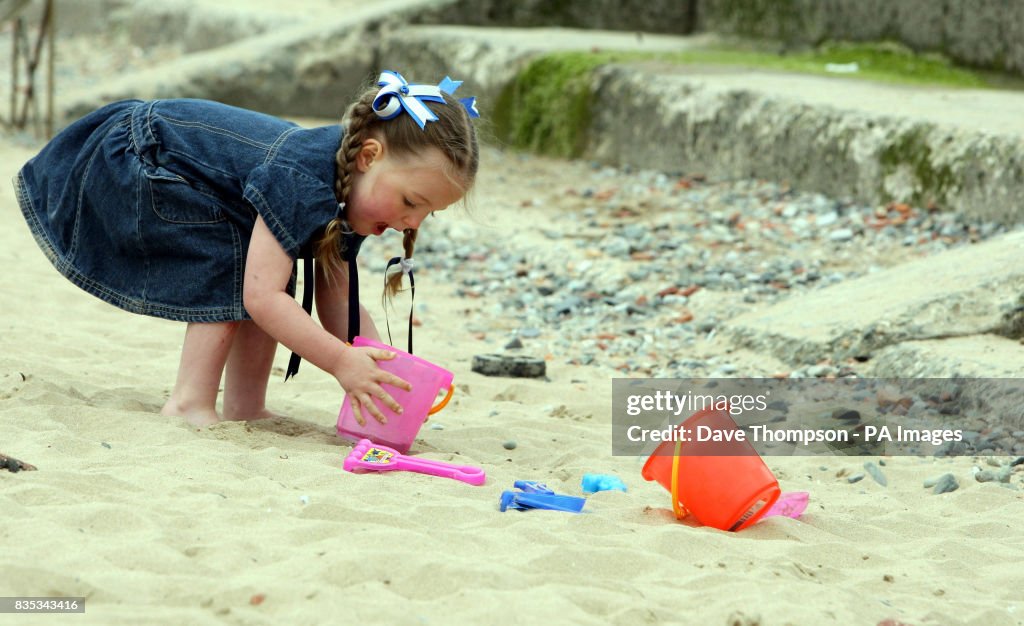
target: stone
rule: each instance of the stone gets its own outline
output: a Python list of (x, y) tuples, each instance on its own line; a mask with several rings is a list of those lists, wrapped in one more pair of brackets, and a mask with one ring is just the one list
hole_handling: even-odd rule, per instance
[(525, 356), (515, 356), (495, 354), (474, 355), (471, 367), (472, 371), (488, 376), (516, 377), (529, 378), (538, 378), (546, 375), (546, 364), (543, 359)]
[(955, 491), (960, 487), (954, 475), (950, 473), (946, 473), (936, 479), (933, 486), (933, 494), (940, 494)]
[(867, 472), (876, 482), (882, 486), (887, 486), (887, 479), (878, 466), (877, 466), (872, 462), (865, 462), (864, 467)]

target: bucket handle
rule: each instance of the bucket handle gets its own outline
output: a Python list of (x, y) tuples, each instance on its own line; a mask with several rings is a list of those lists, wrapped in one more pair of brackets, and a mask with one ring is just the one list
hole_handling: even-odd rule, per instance
[(677, 519), (681, 519), (687, 516), (689, 513), (682, 505), (679, 501), (678, 488), (678, 478), (679, 458), (682, 442), (677, 440), (675, 443), (672, 465), (671, 476), (671, 492), (673, 511)]
[(438, 412), (444, 408), (448, 403), (453, 395), (454, 387), (453, 385), (449, 385), (448, 391), (445, 397), (441, 400), (439, 404), (431, 408), (428, 412), (428, 416), (432, 415)]

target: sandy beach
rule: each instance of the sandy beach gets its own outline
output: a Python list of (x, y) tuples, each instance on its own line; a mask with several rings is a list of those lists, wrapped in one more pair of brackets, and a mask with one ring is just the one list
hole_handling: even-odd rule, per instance
[[(470, 370), (473, 355), (499, 351), (511, 332), (495, 317), (490, 334), (478, 330), (493, 302), (465, 295), (427, 267), (418, 277), (417, 353), (454, 370), (457, 390), (452, 403), (422, 430), (411, 454), (482, 467), (488, 475), (484, 487), (407, 473), (353, 475), (341, 469), (351, 445), (335, 437), (335, 421), (342, 397), (333, 379), (307, 365), (294, 381), (281, 382), (288, 354), (280, 348), (269, 393), (270, 406), (287, 416), (276, 421), (222, 424), (199, 430), (157, 414), (174, 378), (184, 326), (122, 312), (76, 289), (49, 265), (22, 220), (10, 187), (0, 189), (0, 250), (4, 348), (0, 356), (0, 418), (4, 424), (2, 452), (38, 467), (38, 472), (0, 472), (5, 574), (0, 586), (2, 596), (81, 596), (87, 598), (86, 615), (55, 617), (48, 623), (135, 624), (500, 623), (866, 624), (1007, 625), (1024, 622), (1020, 473), (1008, 487), (971, 479), (978, 458), (885, 458), (886, 488), (869, 479), (848, 483), (867, 459), (861, 458), (766, 458), (785, 491), (809, 491), (811, 504), (800, 520), (774, 516), (736, 534), (674, 520), (667, 492), (640, 477), (642, 459), (610, 455), (611, 368), (570, 364), (563, 354), (549, 356), (547, 380), (484, 377)], [(573, 221), (550, 219), (551, 212), (572, 209), (528, 201), (542, 188), (560, 194), (588, 165), (512, 158), (489, 148), (470, 215), (453, 208), (451, 230), (525, 249), (548, 244), (536, 225), (570, 230)], [(580, 496), (580, 478), (590, 472), (616, 474), (629, 488), (592, 495), (582, 515), (546, 511), (498, 512), (498, 495), (519, 479), (542, 480), (559, 493)], [(369, 245), (363, 255), (365, 301), (377, 303), (379, 267), (399, 242), (391, 238)], [(8, 180), (41, 143), (8, 134), (0, 144), (0, 178)], [(922, 481), (950, 471), (961, 485), (953, 492), (934, 496)], [(731, 354), (743, 373), (762, 375), (776, 366), (751, 355)], [(546, 357), (544, 339), (562, 332), (553, 325), (526, 352)], [(40, 623), (31, 616), (5, 616), (4, 623)], [(705, 358), (725, 348), (703, 347)]]
[[(736, 534), (674, 518), (669, 493), (640, 476), (644, 458), (612, 455), (612, 379), (624, 377), (846, 376), (862, 373), (857, 361), (793, 364), (735, 347), (719, 332), (732, 316), (802, 293), (998, 235), (998, 228), (902, 205), (872, 207), (790, 189), (787, 182), (706, 180), (699, 172), (649, 172), (515, 154), (487, 146), (470, 206), (452, 208), (424, 225), (417, 244), (416, 353), (455, 372), (453, 401), (422, 428), (410, 455), (482, 468), (488, 477), (482, 487), (408, 472), (352, 474), (341, 467), (353, 444), (335, 435), (342, 392), (333, 378), (305, 363), (297, 378), (283, 382), (289, 351), (278, 348), (267, 404), (283, 418), (198, 428), (158, 414), (174, 382), (185, 325), (122, 312), (73, 286), (48, 263), (21, 216), (9, 179), (45, 144), (28, 133), (0, 132), (0, 434), (0, 453), (35, 466), (36, 471), (0, 471), (0, 507), (5, 513), (0, 597), (84, 597), (85, 614), (56, 616), (2, 615), (1, 624), (591, 624), (1007, 626), (1024, 624), (1024, 463), (1007, 470), (1009, 482), (975, 480), (978, 472), (1008, 466), (1016, 457), (765, 457), (783, 492), (808, 492), (810, 505), (799, 519), (773, 515)], [(179, 55), (173, 47), (126, 47), (124, 32), (102, 32), (63, 40), (58, 76), (63, 88), (87, 92), (102, 80)], [(578, 496), (586, 473), (615, 474), (629, 489), (589, 495), (583, 513), (499, 510), (499, 496), (518, 480), (540, 480), (560, 494)], [(398, 234), (367, 242), (360, 255), (362, 296), (383, 334), (388, 313), (396, 347), (404, 347), (407, 295), (387, 313), (380, 306), (383, 264), (401, 249)], [(474, 356), (496, 352), (545, 359), (546, 378), (487, 377), (471, 370)], [(288, 12), (313, 18), (360, 5), (350, 0), (304, 0)], [(281, 3), (231, 1), (217, 10), (273, 12)], [(958, 489), (937, 495), (925, 483), (946, 473), (956, 478)], [(866, 462), (878, 465), (888, 484), (863, 476)], [(7, 102), (7, 63), (0, 63), (0, 102)]]

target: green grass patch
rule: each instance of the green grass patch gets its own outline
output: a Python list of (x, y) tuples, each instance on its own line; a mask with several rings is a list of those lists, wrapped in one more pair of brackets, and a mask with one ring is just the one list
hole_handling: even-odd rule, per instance
[[(742, 66), (819, 75), (840, 76), (845, 78), (917, 85), (929, 85), (968, 88), (978, 88), (996, 86), (982, 73), (960, 67), (939, 54), (917, 54), (901, 45), (885, 43), (870, 44), (828, 43), (816, 49), (784, 53), (774, 53), (749, 49), (713, 49), (689, 51), (668, 55), (665, 59), (683, 63), (700, 63)], [(838, 73), (829, 69), (849, 68), (856, 63), (856, 72)]]
[(591, 118), (590, 112), (591, 88), (590, 74), (593, 69), (610, 61), (606, 54), (562, 53), (542, 56), (531, 61), (503, 91), (495, 105), (492, 117), (495, 131), (499, 139), (515, 147), (543, 154), (564, 157), (575, 157), (581, 155), (585, 146), (587, 129)]

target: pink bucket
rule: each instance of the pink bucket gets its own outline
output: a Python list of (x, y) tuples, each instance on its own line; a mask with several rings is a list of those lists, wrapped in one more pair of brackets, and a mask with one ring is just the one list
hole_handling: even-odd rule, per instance
[[(356, 420), (348, 396), (344, 401), (338, 417), (337, 430), (339, 436), (357, 442), (364, 438), (404, 453), (409, 449), (427, 417), (441, 410), (451, 398), (453, 373), (423, 359), (393, 347), (357, 335), (353, 341), (353, 347), (371, 347), (383, 349), (398, 354), (394, 359), (377, 361), (379, 367), (409, 382), (413, 389), (408, 392), (387, 384), (382, 386), (403, 408), (403, 413), (399, 415), (378, 401), (374, 401), (388, 421), (383, 425), (364, 410), (362, 414), (367, 424), (360, 426)], [(435, 404), (441, 391), (446, 391), (445, 397)]]

